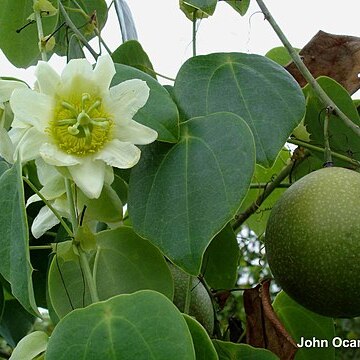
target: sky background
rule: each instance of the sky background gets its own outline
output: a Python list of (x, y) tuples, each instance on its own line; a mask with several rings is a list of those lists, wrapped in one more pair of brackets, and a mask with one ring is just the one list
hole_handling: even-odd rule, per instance
[[(148, 54), (156, 71), (167, 76), (174, 78), (180, 67), (192, 54), (192, 24), (179, 9), (178, 0), (127, 0), (135, 22), (140, 43)], [(246, 16), (242, 17), (223, 1), (219, 2), (213, 17), (199, 21), (197, 36), (197, 54), (205, 54), (216, 52), (236, 52), (255, 53), (263, 55), (271, 48), (282, 45), (277, 37), (259, 10), (255, 0), (251, 0), (251, 4)], [(319, 30), (337, 34), (360, 36), (359, 18), (360, 12), (360, 2), (356, 0), (346, 0), (340, 3), (321, 0), (284, 1), (280, 0), (267, 0), (266, 5), (294, 47), (302, 48)], [(114, 8), (109, 13), (109, 20), (102, 34), (111, 50), (115, 50), (121, 43), (121, 35)], [(26, 69), (17, 69), (11, 65), (1, 52), (0, 56), (1, 76), (12, 76), (20, 78), (31, 84), (34, 82), (33, 67)], [(50, 61), (59, 72), (65, 64), (64, 60), (54, 56)], [(159, 79), (164, 84), (170, 82)]]

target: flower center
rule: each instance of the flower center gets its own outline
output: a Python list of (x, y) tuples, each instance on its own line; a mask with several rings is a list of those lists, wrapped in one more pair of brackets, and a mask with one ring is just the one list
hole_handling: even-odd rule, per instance
[(84, 92), (81, 96), (74, 97), (70, 100), (59, 100), (55, 110), (54, 118), (51, 122), (48, 130), (57, 145), (64, 151), (72, 155), (82, 156), (99, 151), (110, 138), (113, 122), (110, 116), (104, 110), (101, 99)]

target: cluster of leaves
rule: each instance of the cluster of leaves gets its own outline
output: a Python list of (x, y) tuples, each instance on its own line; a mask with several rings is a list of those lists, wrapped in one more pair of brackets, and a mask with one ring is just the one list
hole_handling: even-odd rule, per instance
[[(261, 199), (263, 192), (285, 166), (293, 165), (293, 169), (282, 183), (285, 187), (294, 180), (321, 166), (324, 141), (322, 129), (323, 107), (308, 85), (302, 90), (291, 75), (280, 65), (284, 58), (282, 50), (272, 53), (273, 60), (263, 56), (238, 53), (218, 53), (190, 58), (180, 69), (173, 87), (164, 87), (157, 81), (150, 60), (137, 41), (126, 41), (111, 55), (117, 67), (113, 85), (129, 79), (138, 78), (146, 81), (150, 89), (149, 101), (135, 116), (135, 120), (156, 130), (159, 135), (156, 143), (142, 148), (142, 156), (138, 165), (130, 171), (118, 171), (112, 186), (118, 196), (115, 200), (108, 197), (100, 198), (94, 207), (99, 220), (95, 249), (84, 246), (101, 301), (92, 304), (89, 289), (71, 239), (67, 239), (61, 226), (37, 240), (30, 237), (28, 227), (37, 211), (36, 207), (29, 208), (27, 213), (24, 205), (31, 189), (24, 189), (20, 164), (0, 163), (0, 222), (1, 228), (0, 245), (2, 285), (0, 291), (0, 334), (13, 349), (19, 343), (12, 358), (30, 359), (46, 355), (46, 359), (109, 358), (139, 359), (151, 357), (158, 359), (218, 359), (249, 358), (270, 360), (278, 357), (267, 349), (255, 348), (241, 342), (246, 340), (242, 332), (235, 338), (229, 335), (226, 323), (215, 320), (215, 331), (207, 330), (193, 317), (188, 316), (194, 277), (198, 277), (211, 299), (211, 313), (219, 308), (219, 291), (233, 289), (243, 280), (247, 270), (252, 286), (268, 271), (262, 266), (254, 267), (255, 254), (261, 245), (255, 233), (261, 236), (264, 232), (269, 210), (285, 189), (275, 189), (267, 199)], [(56, 44), (52, 51), (70, 58), (83, 56), (82, 45), (70, 25), (74, 25), (87, 40), (98, 33), (106, 21), (107, 7), (104, 0), (78, 1), (61, 1), (71, 22), (60, 12), (42, 18), (45, 34), (55, 34)], [(11, 62), (17, 67), (28, 67), (39, 60), (38, 35), (34, 26), (30, 25), (21, 31), (32, 11), (33, 0), (3, 1), (0, 17), (0, 47)], [(334, 336), (334, 320), (311, 313), (280, 292), (272, 307), (295, 341), (302, 337), (330, 339)], [(352, 133), (339, 121), (330, 121), (331, 147), (344, 156), (337, 163), (342, 164), (346, 155), (359, 161), (358, 143)], [(317, 149), (297, 166), (297, 161), (283, 146), (303, 118), (310, 137), (306, 142)], [(321, 77), (318, 82), (328, 94), (355, 123), (360, 124), (360, 119), (354, 103), (346, 90), (331, 78)], [(257, 210), (245, 223), (252, 231), (239, 242), (244, 254), (241, 260), (233, 220), (260, 198)], [(180, 1), (181, 8), (192, 19), (214, 14), (217, 1)], [(186, 273), (184, 315), (174, 305), (174, 278), (169, 261)], [(25, 335), (33, 328), (39, 306), (46, 308), (55, 327)], [(335, 352), (333, 348), (323, 349), (301, 349), (297, 354), (299, 359), (333, 359)], [(103, 223), (112, 222), (114, 213), (123, 212), (118, 200), (129, 209), (121, 227), (110, 229)], [(227, 2), (242, 15), (247, 11), (249, 0)], [(231, 310), (245, 326), (245, 312), (239, 300)], [(32, 164), (27, 165), (26, 174), (32, 183), (39, 185)], [(29, 250), (29, 246), (53, 243), (53, 250)], [(57, 8), (57, 1), (51, 0), (52, 5)]]

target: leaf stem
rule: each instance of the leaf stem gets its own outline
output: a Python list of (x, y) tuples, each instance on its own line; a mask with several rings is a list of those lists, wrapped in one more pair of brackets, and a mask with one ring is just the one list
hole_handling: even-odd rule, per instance
[(51, 245), (42, 245), (38, 246), (29, 246), (29, 249), (32, 250), (52, 250), (53, 248), (53, 246)]
[(102, 44), (109, 55), (112, 55), (112, 52), (110, 48), (109, 48), (104, 40), (101, 35), (100, 31), (96, 28), (94, 30), (96, 35), (99, 39), (100, 43)]
[(297, 166), (306, 158), (311, 154), (306, 151), (302, 152), (297, 152), (297, 155), (293, 154), (290, 162), (285, 166), (283, 168), (273, 181), (268, 184), (265, 188), (263, 192), (258, 197), (245, 211), (235, 216), (235, 220), (232, 225), (232, 227), (235, 232), (240, 229), (241, 225), (253, 214), (258, 210), (261, 205), (266, 199), (281, 183), (284, 180), (288, 177), (293, 170), (295, 166)]
[(53, 213), (57, 218), (60, 222), (61, 224), (64, 228), (67, 233), (70, 237), (73, 237), (73, 233), (64, 220), (58, 212), (50, 203), (32, 183), (28, 178), (24, 177), (22, 177), (23, 179), (28, 185), (40, 198), (45, 204)]
[(331, 109), (327, 108), (326, 111), (324, 123), (324, 158), (325, 164), (324, 162), (324, 167), (329, 167), (333, 166), (332, 156), (331, 151), (329, 139), (329, 130), (328, 132), (329, 125), (329, 121)]
[(41, 53), (41, 56), (43, 61), (48, 61), (45, 47), (43, 45), (44, 38), (44, 34), (42, 24), (41, 14), (40, 11), (36, 10), (34, 10), (37, 27), (39, 42), (39, 49)]
[(59, 8), (63, 16), (65, 21), (69, 27), (89, 51), (94, 58), (96, 61), (98, 57), (98, 55), (95, 51), (90, 45), (84, 36), (77, 28), (70, 18), (61, 2), (61, 1), (58, 2)]
[(196, 56), (197, 51), (196, 48), (196, 26), (197, 20), (196, 16), (197, 10), (196, 8), (193, 12), (192, 29), (192, 42), (193, 56)]
[[(269, 183), (251, 183), (250, 185), (250, 189), (264, 189), (269, 186)], [(283, 183), (279, 183), (281, 184), (278, 184), (277, 188), (287, 188), (291, 186), (291, 184)]]
[(72, 183), (70, 179), (66, 178), (65, 179), (65, 186), (66, 190), (67, 198), (70, 214), (70, 220), (72, 225), (73, 233), (76, 234), (78, 226), (78, 222), (76, 213), (75, 209), (75, 205), (72, 188)]
[(66, 191), (71, 217), (71, 220), (73, 231), (75, 235), (74, 242), (73, 242), (76, 247), (78, 251), (81, 269), (82, 269), (90, 294), (91, 300), (93, 303), (99, 301), (96, 284), (94, 280), (93, 274), (92, 274), (87, 256), (85, 252), (82, 248), (80, 243), (76, 239), (76, 235), (78, 227), (78, 221), (75, 208), (76, 205), (74, 200), (72, 188), (72, 181), (66, 177), (65, 181)]
[(356, 134), (360, 137), (360, 127), (348, 118), (333, 101), (321, 87), (312, 75), (308, 69), (303, 62), (300, 56), (292, 46), (274, 19), (271, 14), (262, 0), (256, 0), (267, 21), (268, 21), (288, 52), (297, 67), (310, 86), (311, 86), (314, 92), (321, 101), (326, 107), (331, 107), (334, 112), (344, 123), (348, 127)]
[(79, 253), (80, 265), (83, 271), (90, 294), (91, 299), (92, 303), (98, 302), (99, 301), (99, 297), (97, 291), (96, 283), (95, 283), (93, 275), (92, 275), (88, 259), (86, 254), (81, 248), (80, 243), (77, 247)]
[[(292, 138), (287, 141), (289, 143), (303, 147), (313, 151), (315, 151), (323, 153), (325, 152), (325, 149), (314, 145), (307, 142)], [(346, 156), (333, 151), (331, 151), (332, 158), (336, 158), (343, 161), (348, 163), (358, 168), (360, 167), (360, 162), (355, 159), (350, 158)]]

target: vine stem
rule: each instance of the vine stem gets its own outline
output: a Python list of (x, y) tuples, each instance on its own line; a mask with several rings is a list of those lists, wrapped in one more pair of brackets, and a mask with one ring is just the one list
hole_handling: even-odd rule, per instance
[(266, 199), (281, 183), (284, 180), (288, 177), (293, 170), (295, 166), (297, 166), (311, 154), (307, 151), (299, 151), (294, 154), (289, 163), (285, 166), (283, 168), (273, 181), (269, 183), (262, 193), (258, 197), (245, 211), (235, 216), (235, 220), (232, 225), (233, 230), (236, 232), (247, 219), (258, 210), (261, 205)]
[(98, 55), (95, 51), (90, 45), (84, 36), (77, 28), (70, 18), (61, 2), (61, 1), (58, 2), (59, 8), (63, 16), (66, 23), (83, 44), (89, 51), (94, 58), (96, 61), (98, 57)]
[(67, 178), (65, 180), (66, 192), (70, 211), (71, 221), (75, 238), (74, 245), (75, 243), (79, 255), (80, 265), (83, 271), (90, 294), (91, 300), (94, 303), (99, 301), (99, 297), (97, 291), (96, 283), (95, 283), (93, 275), (90, 268), (89, 262), (87, 256), (85, 252), (82, 248), (80, 243), (76, 241), (76, 235), (78, 227), (78, 220), (76, 215), (75, 204), (72, 188), (72, 181)]
[[(324, 153), (325, 149), (314, 145), (304, 141), (296, 139), (288, 139), (287, 142), (296, 145), (306, 148), (310, 150)], [(338, 152), (331, 151), (332, 158), (336, 158), (343, 161), (348, 163), (356, 167), (356, 168), (360, 168), (360, 162), (355, 159), (350, 158), (342, 154), (336, 153)]]
[(312, 75), (308, 69), (303, 62), (300, 56), (292, 46), (274, 19), (264, 3), (263, 0), (256, 0), (257, 3), (265, 17), (287, 50), (292, 59), (299, 70), (308, 83), (312, 88), (314, 92), (321, 101), (326, 107), (330, 107), (334, 112), (344, 123), (348, 127), (357, 135), (360, 136), (360, 127), (354, 123), (346, 116), (321, 87)]
[(39, 47), (41, 54), (42, 60), (44, 61), (48, 61), (47, 56), (45, 48), (43, 45), (44, 35), (42, 24), (41, 14), (40, 11), (36, 10), (34, 10), (37, 27), (39, 42)]

